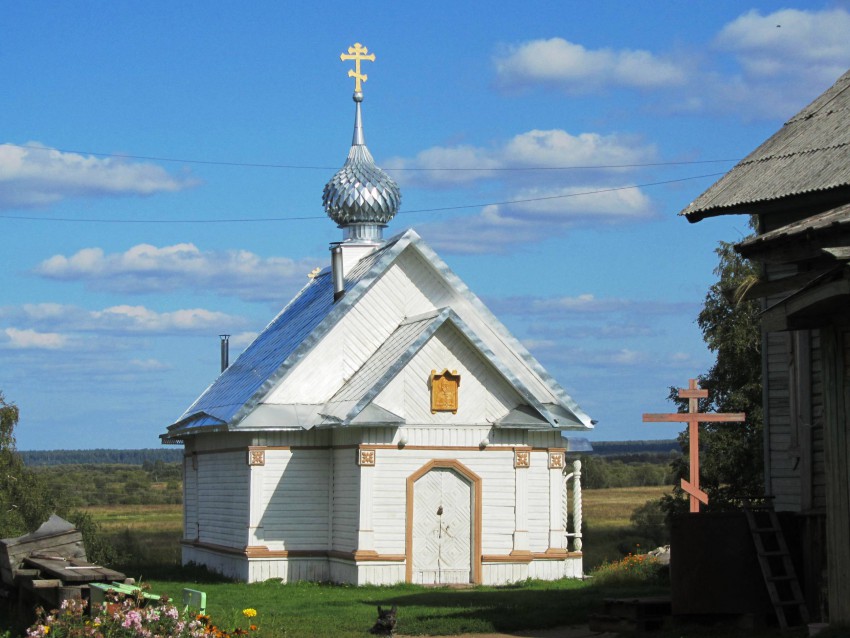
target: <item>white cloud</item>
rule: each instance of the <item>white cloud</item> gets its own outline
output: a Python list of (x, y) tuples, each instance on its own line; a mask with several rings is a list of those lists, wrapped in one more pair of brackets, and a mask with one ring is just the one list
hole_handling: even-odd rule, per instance
[(498, 314), (522, 315), (548, 320), (572, 317), (578, 315), (612, 314), (617, 313), (631, 316), (640, 315), (686, 314), (691, 315), (698, 311), (699, 305), (694, 303), (627, 299), (613, 297), (600, 298), (590, 292), (574, 296), (544, 297), (523, 296), (488, 299), (488, 304)]
[[(585, 133), (574, 135), (560, 129), (541, 130), (535, 129), (517, 135), (503, 143), (488, 148), (465, 145), (450, 147), (435, 146), (422, 151), (412, 158), (391, 157), (383, 164), (387, 169), (417, 167), (424, 171), (397, 171), (392, 174), (402, 185), (455, 186), (479, 180), (495, 178), (516, 181), (526, 181), (530, 176), (536, 183), (556, 180), (560, 183), (604, 179), (609, 179), (632, 169), (589, 169), (584, 167), (611, 166), (629, 166), (653, 161), (657, 156), (656, 148), (634, 137), (613, 134)], [(563, 167), (582, 167), (572, 170), (525, 171), (520, 169), (536, 168), (553, 169)]]
[(733, 56), (740, 70), (732, 74), (708, 73), (703, 82), (702, 100), (691, 106), (772, 116), (788, 118), (822, 92), (850, 67), (850, 13), (839, 8), (820, 11), (785, 9), (764, 15), (753, 9), (725, 26), (714, 40), (715, 49)]
[(569, 93), (582, 93), (608, 87), (626, 87), (644, 89), (681, 85), (686, 80), (686, 70), (678, 63), (658, 56), (646, 50), (615, 50), (607, 48), (593, 50), (558, 37), (547, 39), (539, 39), (507, 47), (495, 57), (494, 64), (499, 82), (504, 86), (525, 86), (535, 84), (546, 84), (556, 86)]
[(792, 9), (784, 9), (763, 16), (757, 10), (752, 10), (726, 25), (717, 36), (715, 43), (717, 47), (736, 54), (746, 75), (750, 78), (786, 79), (789, 71), (801, 78), (813, 73), (820, 76), (821, 80), (832, 81), (847, 69), (850, 58), (850, 13), (842, 9), (833, 9), (811, 12)]
[[(10, 339), (14, 333), (17, 342), (24, 343), (27, 338), (37, 341), (38, 335), (62, 333), (91, 334), (89, 333), (126, 335), (137, 334), (181, 334), (197, 332), (217, 332), (243, 327), (246, 320), (229, 314), (198, 308), (184, 309), (168, 312), (157, 312), (143, 306), (119, 305), (99, 310), (88, 310), (76, 306), (48, 303), (44, 304), (27, 304), (17, 308), (8, 307), (0, 309), (0, 319), (15, 326), (5, 329)], [(70, 345), (67, 340), (44, 338), (43, 342), (57, 348)]]
[(54, 255), (37, 266), (34, 272), (46, 278), (67, 281), (82, 281), (92, 288), (123, 293), (143, 293), (169, 291), (181, 289), (202, 290), (252, 301), (282, 301), (290, 291), (307, 282), (306, 275), (320, 263), (312, 259), (295, 260), (281, 257), (263, 258), (244, 250), (215, 251), (203, 252), (190, 242), (160, 248), (149, 244), (139, 244), (122, 253), (107, 254), (100, 248), (85, 248), (70, 256)]
[(255, 340), (259, 333), (255, 332), (242, 332), (230, 336), (229, 343), (232, 349), (244, 349)]
[(567, 366), (571, 369), (615, 370), (625, 368), (685, 370), (690, 371), (704, 366), (704, 362), (699, 361), (695, 356), (680, 352), (651, 351), (627, 348), (593, 350), (581, 347), (567, 347), (563, 342), (543, 340), (531, 340), (523, 342), (535, 356), (540, 359), (544, 366)]
[(235, 318), (225, 313), (199, 309), (187, 309), (170, 312), (159, 313), (142, 306), (119, 305), (90, 313), (92, 320), (96, 322), (103, 320), (105, 327), (115, 330), (123, 328), (130, 331), (153, 332), (157, 333), (190, 331), (210, 329), (216, 330), (225, 325), (233, 325), (239, 321)]
[(850, 13), (844, 7), (819, 10), (782, 9), (763, 14), (757, 10), (750, 10), (724, 25), (710, 42), (689, 44), (687, 49), (654, 51), (604, 48), (590, 49), (558, 37), (508, 45), (494, 57), (493, 63), (498, 83), (502, 88), (541, 86), (556, 87), (570, 94), (597, 92), (618, 88), (652, 91), (654, 95), (647, 108), (657, 113), (711, 113), (734, 114), (745, 120), (760, 118), (788, 118), (825, 90), (850, 67)]
[(133, 359), (129, 361), (130, 367), (136, 370), (151, 372), (159, 372), (171, 369), (171, 366), (164, 363), (156, 359)]
[(30, 142), (23, 146), (0, 144), (0, 208), (29, 207), (44, 206), (72, 197), (144, 196), (162, 192), (173, 192), (197, 185), (197, 180), (187, 177), (175, 177), (159, 166), (150, 163), (130, 162), (117, 157), (100, 158), (52, 149), (35, 142)]
[(64, 348), (68, 343), (68, 337), (63, 334), (38, 332), (31, 329), (18, 329), (9, 327), (3, 331), (6, 336), (5, 346), (9, 348), (16, 349), (57, 350)]
[(613, 190), (590, 186), (585, 187), (575, 186), (549, 190), (529, 189), (519, 191), (512, 195), (515, 203), (487, 205), (476, 215), (452, 219), (439, 223), (421, 224), (419, 228), (422, 235), (439, 251), (450, 253), (471, 254), (507, 253), (513, 246), (532, 243), (554, 235), (561, 234), (574, 227), (602, 226), (642, 221), (653, 218), (655, 214), (651, 200), (636, 186)]

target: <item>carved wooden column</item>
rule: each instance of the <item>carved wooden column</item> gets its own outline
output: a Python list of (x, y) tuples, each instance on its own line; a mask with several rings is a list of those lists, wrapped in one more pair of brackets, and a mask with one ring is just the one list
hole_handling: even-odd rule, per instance
[(576, 460), (573, 464), (573, 471), (572, 475), (573, 485), (573, 532), (574, 542), (573, 549), (578, 552), (582, 550), (582, 521), (583, 515), (581, 477), (581, 460)]

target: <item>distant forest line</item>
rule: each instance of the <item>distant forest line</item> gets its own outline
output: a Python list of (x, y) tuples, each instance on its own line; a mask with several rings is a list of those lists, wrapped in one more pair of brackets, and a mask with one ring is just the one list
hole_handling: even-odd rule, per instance
[[(25, 462), (41, 476), (56, 501), (74, 508), (109, 505), (154, 505), (177, 504), (182, 502), (182, 445), (161, 448), (130, 450), (109, 449), (30, 451), (20, 452)], [(672, 484), (673, 478), (669, 462), (682, 454), (676, 441), (594, 442), (595, 453), (581, 453), (583, 485), (589, 489), (661, 485)]]
[[(114, 465), (144, 465), (159, 462), (168, 463), (181, 462), (183, 455), (183, 446), (170, 446), (160, 448), (132, 449), (42, 450), (18, 451), (27, 466), (82, 465), (105, 464)], [(593, 450), (589, 455), (608, 457), (620, 457), (641, 456), (647, 460), (664, 461), (672, 452), (678, 454), (681, 450), (676, 440), (637, 440), (635, 441), (606, 441), (592, 442)]]

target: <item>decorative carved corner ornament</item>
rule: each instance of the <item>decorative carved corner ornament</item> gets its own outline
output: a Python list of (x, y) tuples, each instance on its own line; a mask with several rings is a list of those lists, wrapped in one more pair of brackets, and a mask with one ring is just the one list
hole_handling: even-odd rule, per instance
[(362, 466), (370, 467), (375, 466), (376, 462), (376, 450), (372, 449), (358, 449), (358, 466), (364, 467)]
[(458, 399), (459, 393), (460, 376), (456, 370), (450, 371), (446, 368), (441, 373), (437, 373), (436, 370), (432, 370), (430, 378), (431, 394), (431, 410), (432, 414), (439, 412), (448, 412), (457, 413), (459, 401)]
[(515, 454), (514, 465), (515, 468), (529, 468), (530, 464), (531, 452), (528, 450), (515, 450)]
[(265, 462), (265, 449), (257, 449), (249, 448), (248, 453), (248, 466), (264, 466)]
[(565, 453), (562, 451), (550, 451), (548, 454), (548, 469), (563, 469), (565, 466)]

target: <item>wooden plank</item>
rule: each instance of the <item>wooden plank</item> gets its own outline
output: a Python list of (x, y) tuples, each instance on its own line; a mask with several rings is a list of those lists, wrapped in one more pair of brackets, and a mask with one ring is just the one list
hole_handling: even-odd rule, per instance
[(60, 559), (27, 557), (23, 563), (36, 568), (46, 575), (60, 579), (64, 582), (84, 582), (123, 580), (124, 574), (104, 567), (93, 565), (84, 561), (70, 559), (64, 560)]
[(827, 571), (830, 623), (850, 623), (850, 581), (845, 577), (850, 571), (850, 545), (846, 542), (850, 524), (848, 466), (850, 460), (848, 452), (847, 412), (850, 389), (850, 375), (847, 369), (849, 355), (844, 344), (850, 337), (846, 332), (834, 327), (828, 327), (821, 331), (824, 368), (824, 414), (827, 479), (827, 504), (826, 531), (828, 552)]
[(712, 422), (742, 422), (746, 420), (746, 415), (743, 413), (728, 413), (724, 414), (702, 413), (684, 413), (666, 414), (648, 413), (643, 415), (643, 422), (684, 422), (688, 423), (693, 422), (703, 423)]
[(85, 559), (86, 557), (81, 533), (75, 529), (71, 529), (59, 533), (34, 536), (37, 532), (16, 538), (4, 539), (0, 542), (0, 574), (2, 574), (3, 582), (9, 585), (13, 584), (15, 575), (25, 557), (35, 553), (49, 553), (60, 556)]

